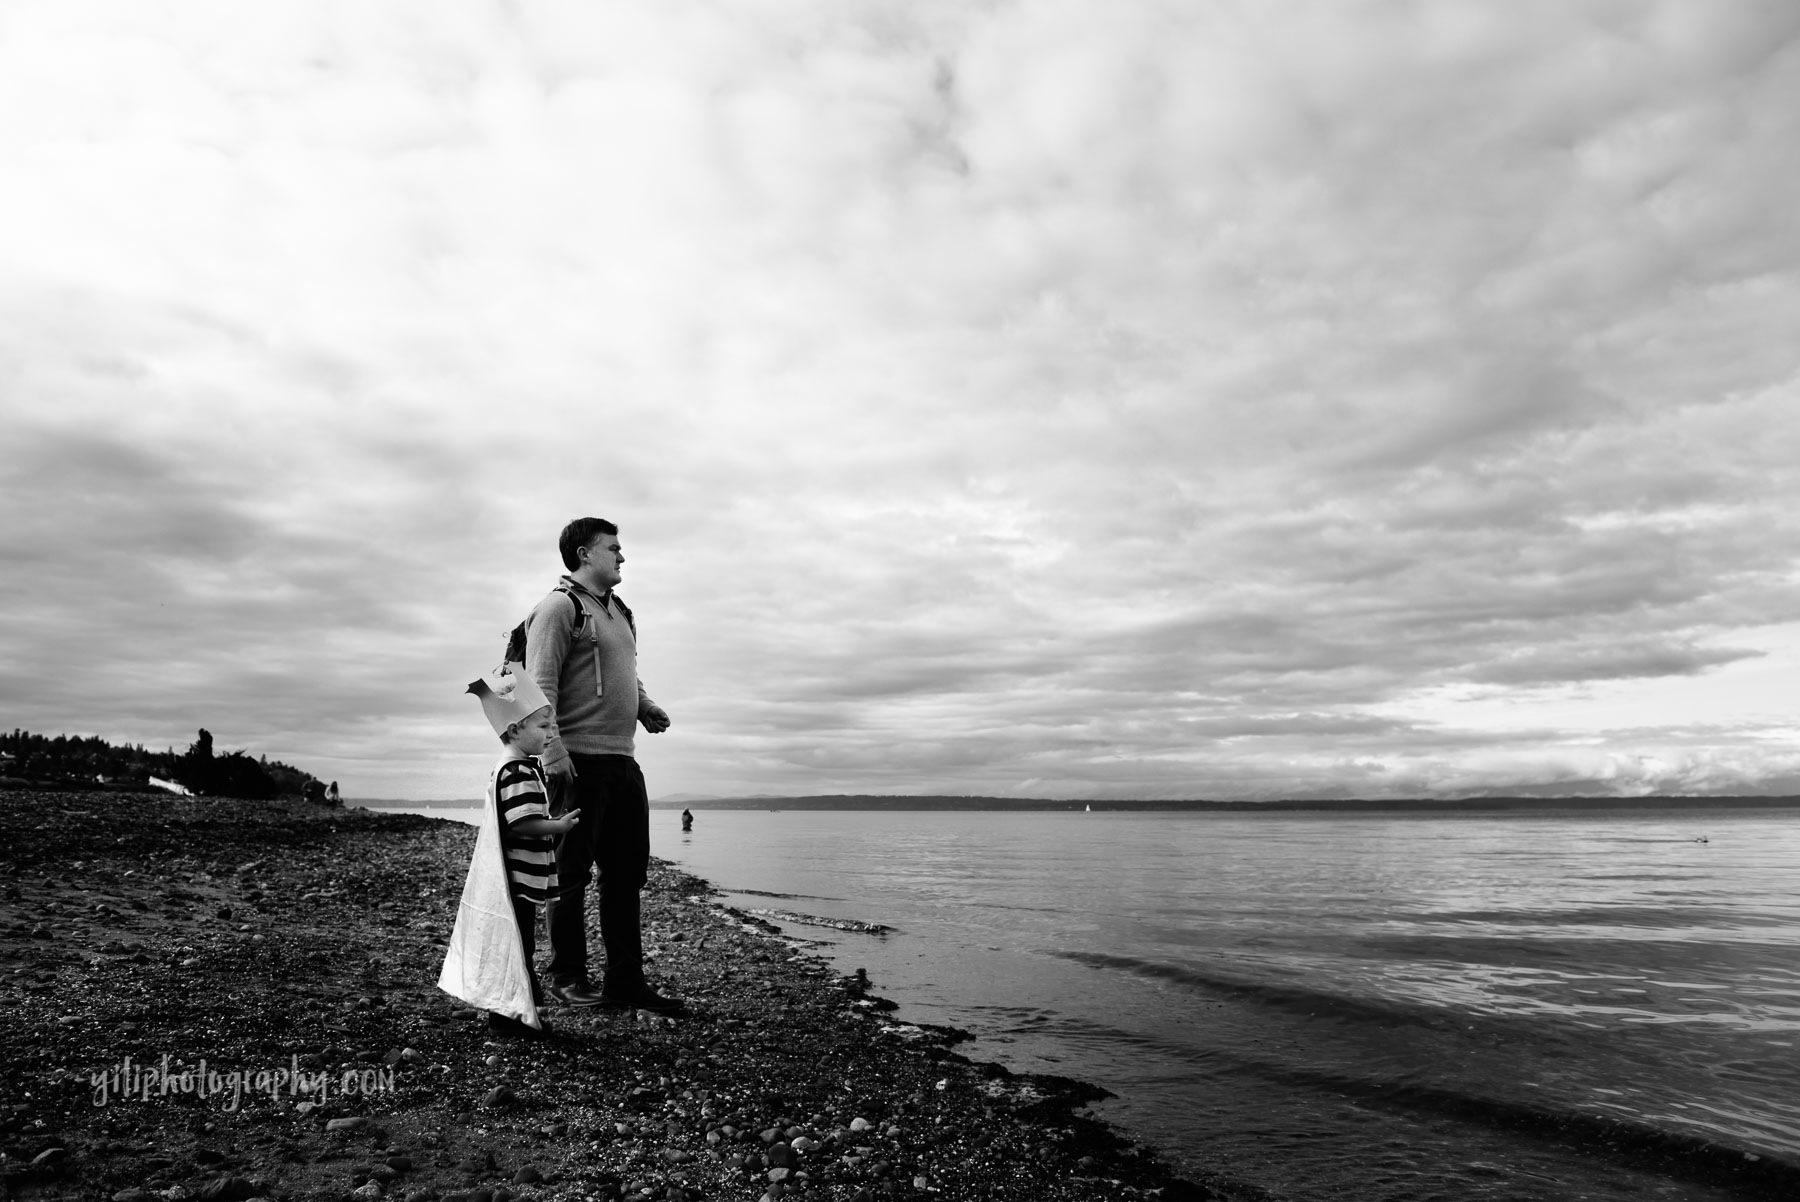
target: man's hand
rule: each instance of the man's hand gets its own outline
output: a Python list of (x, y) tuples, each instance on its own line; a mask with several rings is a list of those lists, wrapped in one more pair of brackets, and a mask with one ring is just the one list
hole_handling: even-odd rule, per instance
[(671, 721), (667, 713), (659, 706), (652, 703), (641, 708), (639, 714), (639, 720), (649, 733), (661, 733), (670, 727)]
[(555, 780), (563, 782), (572, 781), (577, 775), (572, 759), (559, 740), (552, 740), (539, 757), (540, 766), (547, 776)]

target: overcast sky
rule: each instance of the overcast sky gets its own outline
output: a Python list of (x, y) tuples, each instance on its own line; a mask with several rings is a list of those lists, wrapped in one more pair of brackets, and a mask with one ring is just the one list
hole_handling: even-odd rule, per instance
[(280, 3), (22, 0), (0, 10), (0, 652), (6, 726), (184, 748), (196, 732), (340, 780), (348, 797), (478, 797), (497, 746), (463, 684), (495, 662), (506, 630), (556, 581), (561, 524), (586, 513), (620, 524), (644, 680), (675, 726), (638, 741), (653, 795), (860, 792), (1155, 797), (1800, 791), (1800, 488), (1800, 5), (1749, 0), (1251, 0)]

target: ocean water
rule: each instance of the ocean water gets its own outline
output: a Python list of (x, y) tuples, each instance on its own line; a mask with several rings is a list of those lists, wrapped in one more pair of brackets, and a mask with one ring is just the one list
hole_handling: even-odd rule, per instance
[[(1800, 814), (1740, 811), (1481, 815), (699, 811), (690, 835), (671, 811), (653, 812), (653, 851), (718, 884), (736, 907), (767, 911), (789, 936), (817, 941), (845, 972), (863, 966), (903, 1020), (954, 1025), (974, 1033), (965, 1055), (1094, 1081), (1118, 1095), (1094, 1110), (1199, 1178), (1220, 1177), (1299, 1202), (1800, 1198)], [(887, 935), (841, 931), (800, 917), (886, 924)]]

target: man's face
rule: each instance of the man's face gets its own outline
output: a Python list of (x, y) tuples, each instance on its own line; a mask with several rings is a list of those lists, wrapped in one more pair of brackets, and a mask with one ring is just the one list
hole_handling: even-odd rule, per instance
[(581, 552), (584, 564), (590, 565), (601, 588), (611, 588), (622, 580), (622, 565), (624, 561), (619, 538), (616, 534), (602, 534)]

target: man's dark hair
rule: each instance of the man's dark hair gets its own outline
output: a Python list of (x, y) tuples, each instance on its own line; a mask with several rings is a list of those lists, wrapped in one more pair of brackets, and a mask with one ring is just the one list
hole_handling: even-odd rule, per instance
[(559, 538), (559, 549), (566, 568), (571, 572), (579, 567), (578, 551), (587, 546), (600, 535), (617, 535), (618, 529), (614, 523), (598, 517), (582, 517), (572, 521), (564, 527)]

